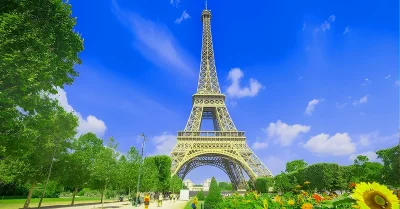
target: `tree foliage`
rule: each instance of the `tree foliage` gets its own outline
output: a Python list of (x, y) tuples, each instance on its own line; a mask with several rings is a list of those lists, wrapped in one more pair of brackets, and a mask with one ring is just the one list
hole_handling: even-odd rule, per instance
[(203, 190), (199, 191), (196, 195), (199, 201), (204, 201), (205, 200), (205, 196)]
[(157, 187), (159, 192), (168, 192), (170, 188), (171, 170), (171, 158), (168, 156), (164, 155), (160, 155), (158, 156), (154, 156), (154, 163), (157, 168), (158, 172), (158, 185)]
[(300, 160), (296, 160), (289, 162), (286, 163), (286, 170), (284, 170), (288, 173), (296, 171), (302, 169), (306, 168), (309, 165), (302, 159)]
[(261, 193), (266, 193), (268, 192), (270, 187), (273, 187), (273, 178), (265, 177), (260, 177), (262, 178), (257, 178), (256, 181), (256, 190)]
[(383, 165), (382, 174), (384, 183), (393, 186), (398, 187), (400, 184), (400, 145), (398, 145), (391, 148), (380, 150), (377, 152), (378, 158), (379, 158), (383, 161)]
[(228, 182), (220, 182), (219, 181), (218, 186), (220, 189), (220, 190), (225, 191), (233, 191), (233, 187), (232, 183)]
[(36, 1), (7, 0), (0, 8), (0, 104), (1, 108), (0, 115), (0, 147), (0, 156), (9, 155), (6, 151), (18, 150), (18, 145), (25, 143), (27, 139), (21, 137), (27, 127), (25, 121), (34, 119), (37, 114), (45, 114), (46, 108), (42, 108), (47, 98), (42, 95), (47, 92), (57, 93), (56, 87), (61, 87), (65, 84), (71, 84), (78, 74), (73, 68), (75, 64), (80, 63), (78, 53), (83, 50), (83, 39), (73, 29), (77, 20), (71, 16), (71, 5), (61, 0), (42, 0), (39, 5)]
[(218, 202), (219, 203), (222, 199), (222, 197), (220, 192), (220, 188), (219, 188), (215, 178), (213, 176), (210, 185), (209, 191), (205, 199), (204, 206), (205, 209), (217, 209)]
[(181, 188), (182, 190), (182, 183), (183, 185), (182, 179), (181, 179), (176, 175), (175, 175), (171, 177), (170, 182), (170, 191), (174, 193), (176, 193), (180, 191)]

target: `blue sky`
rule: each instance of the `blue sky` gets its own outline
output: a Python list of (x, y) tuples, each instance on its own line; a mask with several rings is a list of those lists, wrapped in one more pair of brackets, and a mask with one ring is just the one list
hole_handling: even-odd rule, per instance
[[(284, 170), (285, 162), (297, 159), (305, 159), (310, 164), (320, 162), (335, 162), (349, 165), (356, 154), (365, 153), (373, 159), (375, 150), (392, 146), (398, 142), (397, 131), (399, 127), (399, 33), (398, 2), (394, 0), (368, 1), (287, 1), (224, 1), (208, 0), (208, 7), (212, 12), (212, 31), (218, 78), (222, 90), (227, 96), (227, 106), (237, 128), (246, 132), (248, 145), (275, 175)], [(146, 146), (146, 155), (169, 154), (176, 141), (176, 132), (184, 129), (191, 109), (191, 97), (196, 91), (200, 60), (202, 27), (200, 17), (205, 1), (173, 0), (126, 0), (86, 1), (70, 0), (77, 23), (75, 30), (82, 34), (85, 49), (80, 56), (84, 64), (76, 67), (81, 76), (72, 84), (59, 91), (61, 103), (68, 109), (76, 111), (80, 119), (79, 133), (93, 131), (104, 140), (113, 135), (119, 144), (119, 152), (124, 153), (132, 146), (140, 147), (140, 133), (145, 133), (150, 139)], [(227, 176), (217, 168), (205, 167), (193, 170), (187, 177), (198, 184), (213, 175), (220, 181), (228, 181)]]

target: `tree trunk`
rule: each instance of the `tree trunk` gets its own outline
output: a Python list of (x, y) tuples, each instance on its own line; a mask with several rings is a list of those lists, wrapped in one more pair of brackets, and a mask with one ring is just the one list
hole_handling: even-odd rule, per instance
[[(103, 194), (106, 193), (107, 185), (107, 183), (106, 183)], [(102, 209), (104, 208), (104, 201), (102, 201)]]
[(131, 196), (131, 191), (129, 186), (128, 191), (129, 189), (128, 196), (128, 201)]
[(104, 191), (102, 191), (101, 196), (101, 203), (103, 203), (103, 199)]
[(29, 190), (28, 196), (25, 203), (23, 208), (26, 209), (29, 207), (30, 202), (32, 195), (34, 189), (35, 183), (33, 183), (32, 182), (31, 187)]
[(71, 205), (74, 205), (75, 197), (78, 189), (76, 186), (75, 189), (73, 193), (73, 197), (72, 200)]

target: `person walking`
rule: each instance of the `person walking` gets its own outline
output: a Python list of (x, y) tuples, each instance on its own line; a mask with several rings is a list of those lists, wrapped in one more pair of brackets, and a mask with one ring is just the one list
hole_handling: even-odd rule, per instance
[(159, 206), (159, 194), (157, 193), (156, 192), (154, 198), (157, 205), (158, 208)]
[(162, 206), (163, 196), (163, 195), (164, 194), (160, 193), (159, 198), (159, 202), (160, 204), (158, 205)]
[(150, 202), (150, 197), (148, 193), (146, 191), (144, 198), (144, 208), (147, 209), (148, 209)]
[(195, 197), (191, 206), (193, 209), (197, 209), (197, 205), (198, 199), (199, 198)]

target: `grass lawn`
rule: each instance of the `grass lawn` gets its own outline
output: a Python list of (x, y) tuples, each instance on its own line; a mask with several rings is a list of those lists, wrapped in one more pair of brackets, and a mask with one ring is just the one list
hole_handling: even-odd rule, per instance
[[(15, 209), (22, 208), (25, 202), (25, 199), (8, 199), (0, 201), (0, 208), (3, 209)], [(72, 200), (72, 196), (67, 198), (44, 198), (41, 206), (65, 205), (70, 205)], [(88, 203), (100, 203), (100, 197), (76, 197), (75, 200), (75, 205), (79, 204)], [(38, 205), (40, 198), (33, 198), (35, 199), (31, 199), (30, 206), (30, 208), (36, 208)], [(104, 202), (112, 202), (116, 201), (116, 199), (105, 199)]]
[[(193, 200), (193, 198), (191, 198), (187, 203), (185, 207), (182, 209), (192, 209), (191, 204), (192, 206)], [(200, 209), (204, 208), (204, 201), (198, 201), (197, 205), (197, 209)], [(203, 204), (203, 208), (202, 206)]]

